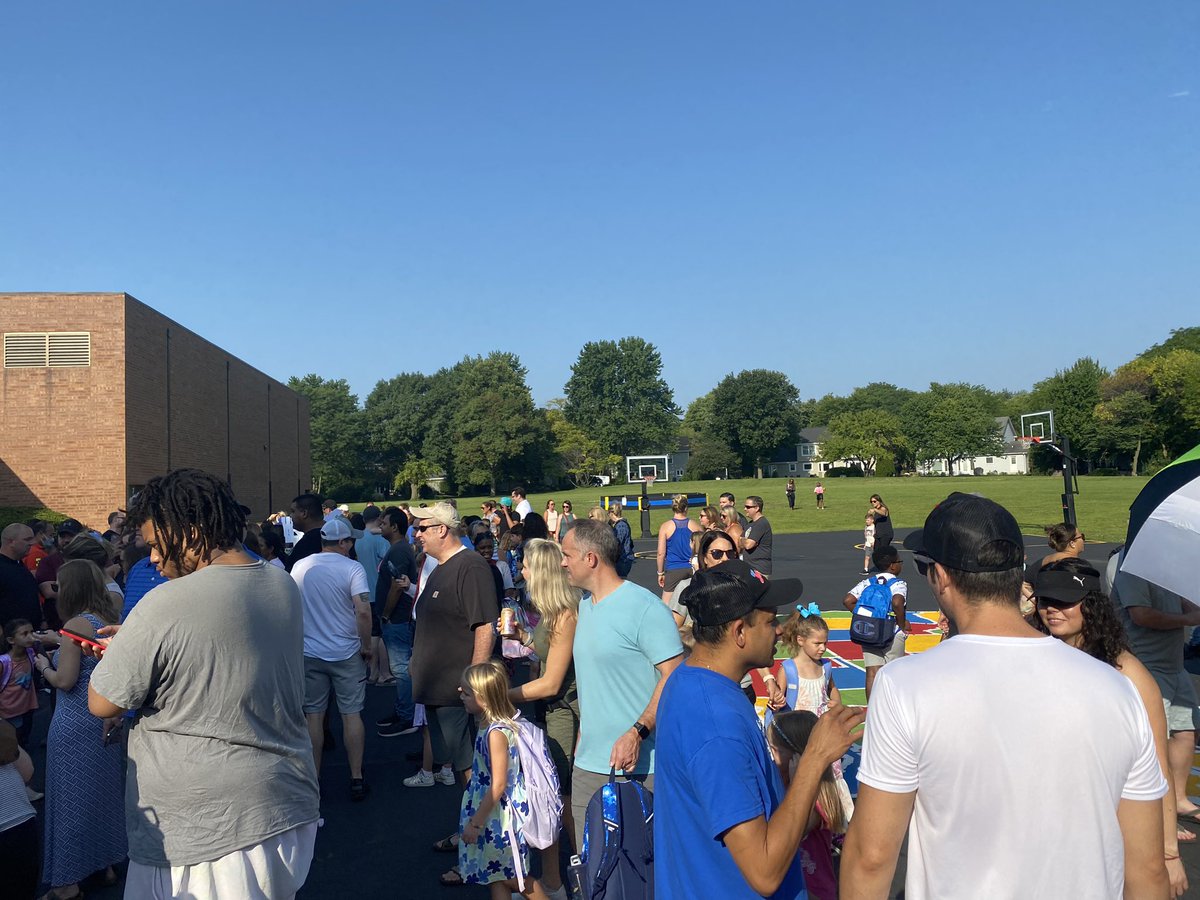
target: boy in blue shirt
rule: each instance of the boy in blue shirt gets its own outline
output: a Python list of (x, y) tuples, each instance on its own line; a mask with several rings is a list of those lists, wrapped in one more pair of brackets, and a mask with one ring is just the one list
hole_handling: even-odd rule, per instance
[(742, 561), (732, 561), (697, 574), (680, 599), (692, 615), (695, 646), (692, 656), (666, 681), (659, 704), (654, 828), (656, 896), (663, 900), (701, 897), (742, 898), (769, 897), (794, 900), (807, 897), (798, 848), (814, 805), (821, 775), (853, 743), (852, 731), (865, 719), (865, 710), (834, 706), (817, 723), (786, 794), (753, 711), (738, 683), (750, 669), (772, 665), (777, 634), (776, 607), (795, 604), (803, 587), (797, 579), (764, 580)]

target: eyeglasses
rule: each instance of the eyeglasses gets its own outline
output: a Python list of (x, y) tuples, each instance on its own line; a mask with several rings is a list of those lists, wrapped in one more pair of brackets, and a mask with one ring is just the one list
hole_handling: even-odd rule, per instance
[(1085, 541), (1086, 537), (1084, 533), (1081, 532), (1072, 538), (1072, 542), (1078, 541), (1083, 542)]
[(752, 505), (744, 505), (744, 510), (752, 510), (757, 509), (757, 507)]
[(735, 556), (735, 551), (731, 550), (726, 550), (714, 548), (710, 548), (707, 552), (708, 555), (715, 559), (733, 559)]
[(1069, 609), (1078, 605), (1083, 602), (1083, 597), (1073, 601), (1047, 597), (1037, 597), (1037, 606), (1040, 608), (1051, 608), (1059, 610)]

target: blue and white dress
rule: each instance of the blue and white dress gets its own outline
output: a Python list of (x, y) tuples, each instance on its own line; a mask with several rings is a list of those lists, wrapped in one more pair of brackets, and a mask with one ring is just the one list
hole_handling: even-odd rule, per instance
[[(470, 844), (459, 838), (459, 871), (466, 884), (485, 884), (517, 877), (514, 861), (514, 852), (520, 855), (521, 871), (529, 873), (529, 849), (518, 824), (529, 816), (529, 807), (525, 781), (521, 772), (516, 733), (508, 723), (495, 723), (476, 736), (472, 766), (472, 778), (463, 797), (460, 815), (460, 833), (491, 789), (491, 769), (488, 746), (488, 736), (494, 729), (504, 734), (508, 744), (508, 785), (503, 799), (492, 811), (477, 840)], [(516, 835), (517, 845), (515, 850), (510, 844), (510, 833)]]
[[(88, 711), (88, 685), (97, 660), (83, 655), (76, 684), (69, 690), (60, 690), (47, 738), (45, 805), (45, 850), (42, 880), (55, 887), (76, 883), (92, 874), (124, 860), (127, 855), (124, 803), (124, 754), (120, 740), (114, 739), (107, 747), (103, 742), (103, 721)], [(106, 624), (86, 612), (84, 616), (96, 630)], [(57, 667), (59, 652), (54, 652), (53, 664)]]

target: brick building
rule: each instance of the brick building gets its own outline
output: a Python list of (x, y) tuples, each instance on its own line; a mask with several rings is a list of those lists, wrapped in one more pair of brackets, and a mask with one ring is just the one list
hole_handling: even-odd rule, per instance
[(257, 517), (288, 506), (291, 498), (311, 485), (309, 400), (126, 294), (0, 293), (0, 331), (3, 335), (3, 367), (0, 371), (0, 506), (46, 506), (102, 530), (109, 512), (123, 506), (131, 493), (153, 477), (178, 467), (197, 467), (228, 479), (240, 501)]

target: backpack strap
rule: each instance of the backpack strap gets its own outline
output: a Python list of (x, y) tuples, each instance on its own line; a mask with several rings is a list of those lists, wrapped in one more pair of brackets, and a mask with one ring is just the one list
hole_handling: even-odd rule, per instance
[(825, 681), (825, 686), (826, 700), (830, 697), (833, 685), (832, 661), (827, 659), (822, 661), (822, 667), (824, 671)]
[(4, 654), (0, 656), (0, 691), (2, 691), (7, 685), (11, 676), (13, 665), (9, 654)]
[[(593, 884), (592, 900), (603, 900), (608, 879), (617, 865), (622, 841), (622, 826), (615, 768), (610, 769), (609, 781), (601, 787), (601, 803), (604, 832), (604, 846)], [(585, 829), (585, 854), (586, 852), (586, 827)]]
[(785, 699), (788, 709), (794, 709), (798, 700), (798, 671), (793, 658), (784, 658), (781, 668), (785, 677)]

